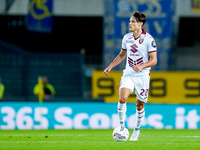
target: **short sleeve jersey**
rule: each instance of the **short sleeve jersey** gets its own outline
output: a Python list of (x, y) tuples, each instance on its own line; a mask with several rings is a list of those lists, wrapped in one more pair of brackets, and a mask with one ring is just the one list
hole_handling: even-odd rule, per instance
[(145, 63), (149, 61), (150, 58), (148, 53), (157, 52), (157, 49), (155, 41), (153, 37), (148, 33), (143, 30), (143, 31), (140, 37), (136, 38), (133, 36), (133, 32), (128, 33), (123, 37), (122, 44), (122, 49), (127, 50), (126, 66), (123, 72), (124, 75), (139, 76), (143, 75), (150, 72), (151, 67), (144, 68), (139, 72), (137, 72), (133, 70), (133, 66)]

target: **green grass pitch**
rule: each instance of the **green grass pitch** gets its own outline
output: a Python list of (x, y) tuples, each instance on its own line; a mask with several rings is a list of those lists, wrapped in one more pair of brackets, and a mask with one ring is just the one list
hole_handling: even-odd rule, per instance
[[(200, 130), (180, 130), (166, 129), (162, 130), (150, 129), (141, 129), (141, 134), (138, 142), (133, 142), (128, 141), (124, 142), (117, 142), (113, 140), (112, 133), (112, 129), (110, 130), (0, 130), (0, 150), (29, 150), (33, 149), (42, 150), (65, 150), (63, 149), (70, 150), (192, 150), (197, 149), (195, 150), (200, 150)], [(132, 130), (129, 128), (130, 135), (132, 134)]]

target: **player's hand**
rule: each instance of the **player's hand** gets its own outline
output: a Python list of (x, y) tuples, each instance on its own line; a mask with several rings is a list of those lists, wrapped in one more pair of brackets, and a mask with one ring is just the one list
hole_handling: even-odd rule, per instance
[(136, 70), (134, 71), (139, 72), (142, 68), (142, 66), (140, 65), (135, 65), (137, 66), (133, 66), (133, 70)]
[(109, 72), (111, 71), (111, 68), (107, 67), (104, 71), (103, 73), (107, 76), (108, 74), (109, 76)]

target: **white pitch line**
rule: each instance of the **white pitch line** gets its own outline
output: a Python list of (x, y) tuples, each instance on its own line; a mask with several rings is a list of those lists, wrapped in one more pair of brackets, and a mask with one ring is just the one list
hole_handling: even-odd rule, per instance
[(36, 142), (32, 141), (0, 141), (0, 143), (4, 143), (2, 144), (8, 143), (6, 144), (13, 143), (23, 144), (30, 143), (68, 143), (70, 142), (64, 141), (65, 142), (57, 141), (36, 141), (38, 142), (34, 141)]
[(165, 136), (168, 137), (189, 137), (200, 138), (200, 136)]
[[(182, 144), (180, 145), (189, 144), (195, 144), (192, 142), (190, 143), (163, 143), (166, 144)], [(200, 143), (194, 143), (196, 144), (200, 144)]]
[[(0, 141), (0, 144), (8, 144), (12, 143), (13, 144), (14, 143), (21, 144), (34, 143), (32, 144), (36, 143), (37, 144), (38, 143), (43, 144), (41, 143), (53, 144), (57, 143), (64, 144), (70, 143), (72, 142), (64, 141), (36, 141), (38, 142), (34, 141)], [(98, 141), (100, 142), (94, 141), (92, 142), (95, 143), (114, 143), (112, 142), (106, 142)], [(86, 143), (84, 142), (80, 142), (82, 141), (78, 142), (77, 141), (73, 143), (78, 143), (76, 144), (81, 143)]]
[[(189, 137), (200, 138), (200, 136), (163, 136), (166, 137)], [(140, 135), (143, 136), (147, 136), (152, 137), (154, 136), (148, 135)], [(160, 136), (162, 135), (158, 135), (156, 136)]]
[[(4, 136), (40, 136), (38, 137), (43, 136), (47, 136), (45, 135), (50, 136), (72, 136), (75, 134), (43, 134), (39, 135), (31, 134), (1, 134)], [(86, 136), (83, 134), (79, 134), (76, 136)]]
[[(22, 144), (33, 143), (37, 143), (35, 144), (39, 143), (42, 144), (43, 143), (52, 144), (56, 143), (63, 144), (70, 143), (72, 142), (64, 141), (0, 141), (0, 144), (6, 144), (4, 143), (8, 144), (13, 143)], [(77, 141), (73, 143), (83, 143), (85, 142), (80, 142), (82, 141), (78, 142)]]
[[(74, 134), (43, 134), (39, 135), (31, 134), (1, 134), (1, 136), (30, 136), (31, 138), (31, 136), (35, 137), (38, 136), (36, 137), (47, 136), (54, 136), (52, 137), (59, 136), (67, 136), (65, 137), (70, 136), (74, 136)], [(168, 135), (170, 136), (163, 136), (166, 137), (189, 137), (200, 138), (200, 136), (195, 135), (193, 136), (182, 136), (184, 135), (176, 136), (172, 136)], [(153, 137), (156, 135), (139, 135), (142, 136)], [(79, 135), (75, 135), (78, 136), (87, 136), (84, 134), (77, 134)], [(109, 134), (104, 135), (107, 136), (112, 136), (112, 133), (111, 135)], [(156, 136), (160, 136), (162, 135), (158, 135)]]

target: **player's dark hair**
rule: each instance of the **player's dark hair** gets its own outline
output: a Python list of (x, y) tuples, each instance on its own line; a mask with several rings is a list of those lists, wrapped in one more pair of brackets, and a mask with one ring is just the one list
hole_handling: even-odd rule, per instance
[(146, 20), (146, 16), (144, 14), (137, 11), (133, 13), (133, 15), (135, 18), (137, 22), (143, 22), (143, 26), (145, 24)]

